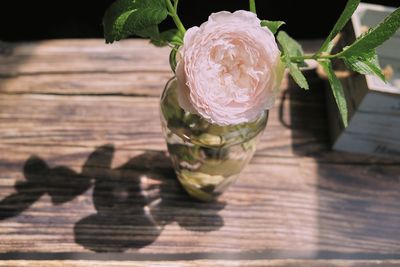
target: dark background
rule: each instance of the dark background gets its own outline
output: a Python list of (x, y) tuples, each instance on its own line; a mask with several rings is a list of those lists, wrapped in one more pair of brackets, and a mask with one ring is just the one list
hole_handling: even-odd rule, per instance
[[(0, 40), (7, 41), (37, 40), (44, 39), (73, 38), (99, 38), (103, 37), (101, 21), (105, 10), (114, 0), (72, 0), (66, 1), (24, 0), (0, 0)], [(327, 35), (345, 5), (346, 0), (322, 0), (318, 1), (302, 0), (257, 0), (258, 17), (273, 20), (283, 20), (287, 23), (285, 30), (296, 38), (321, 38)], [(239, 9), (248, 9), (248, 1), (244, 0), (180, 0), (180, 16), (187, 28), (194, 25), (198, 25), (207, 20), (208, 15), (212, 12), (223, 10), (233, 11)], [(388, 5), (396, 7), (400, 4), (400, 0), (367, 0), (366, 2)], [(162, 28), (166, 29), (174, 26), (170, 20), (163, 24)]]

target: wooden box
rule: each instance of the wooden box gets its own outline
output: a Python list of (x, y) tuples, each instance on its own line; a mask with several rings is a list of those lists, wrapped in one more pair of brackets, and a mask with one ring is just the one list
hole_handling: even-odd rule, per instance
[[(391, 78), (386, 84), (377, 77), (368, 75), (351, 74), (349, 78), (342, 79), (349, 108), (349, 126), (345, 129), (340, 121), (340, 117), (332, 93), (327, 93), (327, 98), (330, 121), (330, 127), (334, 150), (389, 156), (400, 156), (400, 31), (377, 50), (380, 64), (392, 73)], [(370, 28), (376, 25), (395, 9), (378, 5), (366, 4), (360, 4), (351, 21), (343, 33), (340, 46), (347, 45), (355, 40), (355, 38)]]

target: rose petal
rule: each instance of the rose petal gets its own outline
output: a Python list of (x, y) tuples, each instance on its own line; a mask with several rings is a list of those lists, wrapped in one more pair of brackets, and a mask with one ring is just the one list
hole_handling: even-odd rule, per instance
[(275, 98), (275, 93), (281, 81), (283, 73), (279, 50), (272, 32), (266, 28), (261, 27), (260, 21), (255, 14), (247, 11), (238, 11), (234, 13), (223, 11), (210, 15), (209, 20), (198, 27), (194, 27), (188, 30), (185, 36), (182, 61), (178, 65), (176, 73), (179, 82), (178, 93), (179, 104), (187, 111), (199, 114), (212, 123), (223, 125), (237, 124), (254, 121), (264, 110), (272, 108)]

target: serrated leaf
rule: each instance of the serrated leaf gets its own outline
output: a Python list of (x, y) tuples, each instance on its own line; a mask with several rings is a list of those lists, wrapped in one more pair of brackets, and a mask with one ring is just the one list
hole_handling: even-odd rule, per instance
[(320, 63), (328, 77), (334, 97), (340, 113), (344, 126), (347, 127), (348, 125), (348, 110), (345, 95), (342, 84), (338, 78), (337, 77), (333, 69), (332, 65), (330, 61), (321, 61)]
[(182, 35), (180, 31), (176, 29), (173, 29), (162, 32), (161, 34), (160, 34), (158, 39), (152, 39), (151, 43), (157, 46), (165, 46), (169, 44), (170, 44), (174, 46), (182, 46), (183, 44), (183, 39)]
[(130, 0), (119, 0), (115, 2), (107, 9), (103, 18), (103, 22), (104, 34), (107, 42), (111, 42), (115, 40), (117, 35), (122, 35), (123, 27), (123, 23), (132, 12), (135, 8), (134, 1)]
[(330, 54), (334, 48), (335, 47), (335, 43), (332, 39), (332, 41), (328, 42), (328, 44), (325, 50), (325, 51), (322, 52), (326, 53)]
[(342, 58), (345, 63), (347, 67), (361, 74), (367, 75), (369, 74), (376, 75), (384, 81), (385, 81), (385, 77), (383, 73), (379, 64), (377, 55), (375, 50), (373, 50), (368, 53), (359, 55), (344, 57)]
[(351, 17), (357, 8), (360, 2), (360, 0), (349, 0), (346, 5), (341, 15), (327, 38), (321, 47), (318, 53), (321, 53), (326, 52), (329, 48), (329, 44), (335, 37), (344, 27)]
[(377, 26), (362, 35), (351, 45), (345, 48), (339, 55), (345, 57), (367, 53), (375, 49), (393, 36), (400, 27), (400, 8), (398, 8), (387, 17)]
[(294, 63), (290, 62), (290, 58), (289, 60), (290, 63), (288, 63), (286, 59), (285, 62), (285, 63), (289, 70), (290, 75), (291, 75), (296, 83), (302, 88), (306, 90), (310, 89), (309, 88), (308, 82), (303, 74), (300, 70), (298, 65)]
[(107, 43), (112, 43), (113, 41), (117, 41), (132, 35), (139, 35), (143, 37), (154, 37), (155, 31), (155, 27), (164, 20), (165, 20), (168, 14), (166, 4), (164, 0), (116, 0), (107, 10), (103, 18), (104, 34)]
[(282, 31), (280, 31), (277, 37), (278, 41), (282, 47), (283, 48), (289, 52), (286, 54), (292, 57), (299, 56), (303, 56), (304, 54), (304, 52), (302, 46), (295, 40), (289, 36), (286, 32)]
[(283, 51), (283, 60), (286, 66), (289, 70), (290, 75), (291, 75), (296, 83), (302, 88), (308, 90), (309, 86), (307, 81), (305, 77), (300, 70), (298, 64), (292, 62), (291, 57), (304, 55), (303, 49), (300, 44), (293, 39), (283, 31), (280, 31), (277, 37), (277, 39)]
[(261, 21), (261, 25), (262, 27), (266, 27), (275, 35), (279, 28), (285, 24), (286, 24), (285, 22), (281, 21), (275, 21), (263, 20)]

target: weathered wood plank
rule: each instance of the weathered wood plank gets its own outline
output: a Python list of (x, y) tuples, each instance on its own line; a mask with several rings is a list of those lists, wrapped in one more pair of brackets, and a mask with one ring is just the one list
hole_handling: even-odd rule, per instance
[(168, 48), (161, 48), (155, 49), (144, 40), (126, 41), (122, 41), (112, 45), (105, 45), (102, 40), (87, 40), (83, 41), (77, 40), (56, 40), (52, 41), (48, 41), (14, 44), (8, 44), (2, 43), (0, 49), (1, 53), (0, 62), (0, 72), (2, 76), (8, 76), (31, 75), (43, 73), (51, 74), (64, 73), (91, 73), (102, 72), (107, 73), (124, 72), (147, 71), (154, 73), (159, 72), (170, 72), (168, 61)]
[(125, 72), (121, 73), (83, 73), (51, 74), (23, 75), (10, 79), (6, 77), (0, 78), (0, 92), (11, 94), (54, 94), (77, 95), (81, 94), (90, 95), (131, 95), (154, 96), (159, 97), (167, 81), (172, 77), (172, 73), (168, 72), (153, 73), (151, 72)]
[[(149, 151), (164, 151), (165, 147), (158, 119), (157, 98), (29, 95), (3, 95), (0, 101), (1, 111), (0, 115), (1, 155), (7, 155), (0, 161), (1, 187), (0, 199), (17, 193), (14, 184), (38, 175), (23, 171), (31, 155), (38, 155), (49, 167), (48, 178), (60, 176), (60, 180), (53, 185), (46, 180), (38, 185), (29, 183), (20, 190), (25, 203), (34, 200), (31, 206), (18, 216), (0, 222), (0, 252), (15, 251), (33, 252), (122, 251), (141, 248), (142, 252), (154, 253), (205, 252), (234, 252), (278, 249), (284, 251), (301, 249), (303, 254), (312, 255), (320, 250), (354, 253), (399, 253), (400, 195), (399, 175), (400, 169), (398, 163), (378, 162), (369, 166), (353, 155), (353, 166), (339, 157), (319, 161), (306, 154), (327, 153), (327, 144), (318, 145), (317, 151), (308, 148), (324, 140), (321, 135), (296, 126), (307, 122), (308, 118), (287, 119), (295, 126), (291, 131), (280, 124), (277, 111), (271, 113), (270, 124), (260, 144), (260, 151), (238, 181), (220, 200), (228, 203), (210, 205), (191, 202), (181, 190), (175, 180), (167, 160), (160, 152), (144, 161), (143, 155), (154, 155)], [(108, 168), (114, 168), (107, 187), (96, 189), (96, 176), (81, 190), (78, 185), (68, 186), (68, 178), (88, 182), (80, 176), (86, 160), (96, 147), (111, 142), (117, 149), (111, 166), (93, 166), (109, 174)], [(138, 181), (136, 177), (137, 172), (147, 175), (151, 185), (164, 194), (154, 196), (168, 203), (151, 211), (157, 224), (140, 222), (144, 208), (143, 198), (136, 195)], [(134, 196), (125, 204), (133, 207), (132, 214), (126, 215), (123, 209), (110, 210), (108, 215), (118, 219), (99, 223), (104, 218), (100, 213), (105, 207), (96, 203), (104, 201), (120, 201), (109, 194), (118, 183), (121, 172), (125, 175), (122, 185), (136, 185), (126, 194)], [(145, 240), (151, 247), (134, 243), (137, 238)], [(54, 205), (54, 198), (73, 200)], [(127, 225), (122, 222), (127, 217), (131, 223)], [(135, 163), (128, 166), (124, 165), (128, 160)], [(57, 171), (57, 166), (65, 166), (63, 170)], [(93, 192), (108, 199), (93, 196)], [(319, 105), (310, 105), (311, 110)]]
[[(169, 49), (155, 48), (149, 45), (147, 41), (139, 40), (127, 40), (106, 46), (102, 40), (87, 40), (83, 42), (79, 40), (55, 40), (42, 42), (10, 44), (0, 43), (0, 92), (12, 94), (30, 93), (49, 94), (92, 94), (96, 95), (103, 94), (142, 95), (159, 97), (167, 81), (173, 75), (169, 65), (168, 57)], [(318, 47), (319, 41), (303, 41), (307, 51), (315, 51)]]
[(0, 261), (0, 266), (9, 267), (23, 267), (27, 266), (32, 267), (56, 267), (60, 266), (69, 267), (84, 267), (88, 266), (95, 267), (101, 267), (105, 266), (110, 267), (123, 267), (127, 266), (132, 267), (152, 266), (173, 267), (179, 266), (184, 267), (211, 266), (219, 266), (223, 267), (227, 266), (258, 267), (297, 267), (301, 266), (314, 267), (318, 267), (322, 266), (327, 267), (396, 267), (400, 265), (400, 261), (332, 261), (320, 260), (316, 261), (294, 260), (254, 260), (242, 261), (216, 260), (176, 261), (170, 262), (144, 261), (140, 262), (132, 261), (54, 261), (24, 261)]
[[(151, 149), (162, 150), (166, 148), (162, 138), (158, 116), (158, 98), (111, 96), (78, 96), (36, 95), (7, 95), (0, 97), (0, 132), (1, 146), (9, 145), (44, 146), (80, 146), (93, 147), (110, 142), (115, 144), (120, 148), (129, 148), (135, 145), (137, 149)], [(325, 116), (315, 116), (323, 110), (322, 93), (304, 95), (299, 90), (284, 91), (285, 98), (278, 99), (275, 111), (271, 112), (267, 130), (258, 149), (258, 154), (268, 157), (279, 156), (295, 156), (299, 153), (305, 156), (318, 156), (317, 161), (328, 161), (362, 163), (380, 162), (395, 163), (397, 161), (338, 153), (332, 154), (329, 150)]]
[[(168, 59), (170, 50), (169, 48), (156, 48), (148, 44), (148, 41), (142, 40), (126, 40), (110, 45), (105, 45), (104, 41), (96, 39), (91, 40), (85, 39), (84, 41), (80, 40), (57, 40), (37, 42), (9, 44), (7, 43), (0, 43), (0, 72), (1, 76), (10, 76), (31, 75), (43, 73), (49, 74), (66, 73), (92, 73), (101, 72), (108, 73), (147, 71), (156, 74), (159, 72), (171, 72)], [(305, 51), (316, 51), (321, 41), (304, 41)]]
[[(400, 160), (374, 158), (329, 151), (327, 127), (321, 81), (313, 78), (311, 84), (314, 90), (306, 93), (298, 91), (289, 80), (270, 117), (268, 127), (261, 139), (256, 156), (235, 185), (216, 203), (206, 204), (190, 200), (178, 185), (165, 152), (166, 148), (161, 132), (158, 111), (158, 96), (162, 89), (158, 87), (171, 74), (166, 68), (162, 73), (145, 71), (142, 67), (114, 75), (125, 78), (115, 82), (109, 81), (114, 76), (99, 65), (111, 62), (108, 53), (97, 47), (89, 49), (99, 41), (77, 42), (58, 41), (46, 43), (36, 49), (33, 44), (20, 46), (8, 60), (13, 63), (14, 57), (27, 56), (34, 52), (45, 63), (47, 57), (59, 57), (65, 51), (75, 54), (85, 53), (84, 62), (100, 53), (105, 62), (85, 63), (75, 74), (71, 65), (60, 67), (71, 73), (64, 75), (57, 72), (45, 74), (52, 69), (42, 64), (21, 65), (16, 73), (0, 67), (0, 73), (5, 75), (0, 85), (0, 256), (10, 252), (33, 253), (62, 253), (123, 252), (149, 255), (160, 254), (170, 256), (194, 253), (202, 256), (223, 254), (236, 259), (244, 258), (249, 253), (260, 260), (261, 266), (268, 266), (265, 258), (299, 257), (310, 259), (318, 258), (369, 259), (398, 259), (400, 255)], [(119, 61), (118, 55), (153, 53), (156, 49), (129, 41), (110, 54), (118, 58), (117, 68), (124, 68), (125, 60)], [(63, 93), (62, 80), (67, 81), (67, 77), (75, 77), (79, 86), (65, 84), (67, 93)], [(349, 262), (339, 262), (337, 266), (370, 266)], [(165, 64), (165, 60), (151, 59), (150, 65)], [(95, 70), (99, 67), (101, 73), (86, 74), (82, 72)], [(244, 262), (243, 266), (257, 266), (258, 262)], [(113, 84), (117, 88), (115, 92), (107, 88)], [(284, 263), (301, 266), (297, 261)], [(280, 266), (277, 260), (270, 266)]]

